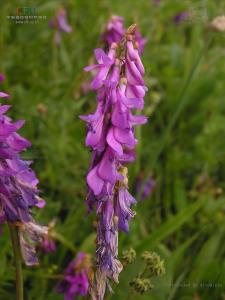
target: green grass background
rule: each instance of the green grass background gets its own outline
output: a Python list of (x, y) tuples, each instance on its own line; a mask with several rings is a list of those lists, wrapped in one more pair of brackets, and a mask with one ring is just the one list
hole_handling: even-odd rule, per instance
[[(136, 131), (139, 138), (137, 162), (129, 167), (130, 189), (134, 194), (136, 177), (142, 174), (146, 179), (149, 173), (154, 172), (157, 183), (154, 193), (143, 202), (139, 201), (136, 208), (137, 214), (131, 225), (130, 235), (120, 234), (120, 251), (132, 247), (140, 254), (145, 250), (156, 250), (165, 261), (166, 275), (155, 281), (155, 289), (141, 297), (132, 292), (132, 299), (164, 300), (225, 300), (225, 220), (224, 216), (225, 202), (224, 190), (225, 174), (224, 156), (225, 152), (225, 113), (224, 84), (225, 68), (224, 59), (225, 33), (210, 32), (207, 23), (216, 16), (224, 13), (224, 0), (189, 1), (162, 0), (157, 7), (152, 0), (108, 0), (28, 1), (0, 0), (0, 72), (6, 74), (6, 79), (1, 85), (1, 90), (7, 91), (12, 97), (5, 102), (12, 104), (10, 115), (15, 119), (26, 119), (26, 124), (20, 132), (32, 141), (33, 146), (23, 156), (34, 161), (33, 167), (38, 175), (43, 196), (48, 204), (42, 211), (35, 211), (35, 218), (46, 225), (52, 218), (57, 220), (56, 229), (65, 239), (64, 244), (58, 243), (56, 252), (48, 255), (40, 254), (40, 266), (36, 268), (24, 268), (26, 300), (58, 300), (64, 297), (54, 292), (55, 281), (52, 275), (61, 273), (74, 254), (73, 250), (94, 253), (94, 216), (85, 217), (84, 201), (86, 193), (85, 178), (91, 154), (84, 146), (85, 124), (79, 120), (78, 115), (92, 112), (96, 105), (94, 92), (84, 96), (79, 95), (80, 86), (84, 78), (83, 67), (88, 65), (94, 48), (101, 46), (99, 37), (109, 16), (113, 14), (124, 16), (127, 27), (134, 22), (138, 23), (142, 34), (149, 39), (142, 58), (147, 72), (145, 78), (149, 91), (145, 98), (145, 113), (149, 118), (149, 123)], [(15, 300), (13, 260), (8, 230), (6, 226), (0, 240), (0, 300)], [(61, 46), (56, 47), (53, 42), (53, 33), (48, 27), (48, 21), (61, 4), (68, 10), (68, 19), (74, 31), (70, 34), (63, 34)], [(6, 16), (15, 15), (16, 7), (35, 6), (40, 15), (46, 15), (48, 19), (36, 24), (21, 25), (10, 22)], [(130, 281), (140, 268), (140, 260), (128, 267), (121, 273), (120, 282), (113, 295), (106, 298), (113, 300), (131, 299), (128, 295)], [(173, 23), (173, 16), (184, 10), (191, 12), (191, 18), (178, 26)], [(40, 104), (46, 111), (40, 113)]]

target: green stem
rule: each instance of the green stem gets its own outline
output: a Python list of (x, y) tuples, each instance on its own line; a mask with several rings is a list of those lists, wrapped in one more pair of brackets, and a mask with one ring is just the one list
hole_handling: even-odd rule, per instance
[[(45, 271), (43, 272), (34, 272), (27, 270), (29, 271), (25, 271), (25, 275), (26, 275), (39, 278), (44, 278), (54, 280), (61, 280), (65, 277), (64, 276), (63, 274), (47, 274), (48, 270), (43, 270)], [(46, 271), (46, 274), (44, 274), (45, 272)]]
[(18, 229), (15, 225), (8, 223), (9, 227), (11, 238), (14, 256), (15, 261), (16, 275), (16, 300), (22, 300), (24, 299), (23, 292), (23, 280), (22, 267), (22, 263), (21, 256), (19, 238)]

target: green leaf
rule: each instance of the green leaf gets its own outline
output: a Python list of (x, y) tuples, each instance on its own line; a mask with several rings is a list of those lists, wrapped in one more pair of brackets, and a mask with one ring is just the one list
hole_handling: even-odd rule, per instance
[(191, 219), (196, 212), (202, 207), (205, 202), (204, 200), (201, 200), (193, 204), (188, 205), (187, 207), (164, 223), (157, 229), (156, 229), (146, 238), (137, 244), (136, 249), (137, 251), (141, 251), (145, 249), (150, 247), (153, 248), (162, 240), (166, 238), (171, 234), (181, 227), (184, 223)]
[(214, 232), (214, 233), (203, 245), (198, 255), (195, 260), (194, 266), (192, 267), (192, 271), (189, 277), (190, 282), (195, 281), (201, 281), (201, 280), (204, 276), (205, 272), (209, 271), (208, 267), (211, 262), (215, 259), (216, 259), (220, 244), (225, 232), (225, 226), (223, 226), (219, 228), (217, 232)]
[(94, 252), (95, 243), (96, 235), (95, 233), (90, 233), (92, 234), (89, 234), (85, 240), (83, 242), (79, 250), (85, 252)]

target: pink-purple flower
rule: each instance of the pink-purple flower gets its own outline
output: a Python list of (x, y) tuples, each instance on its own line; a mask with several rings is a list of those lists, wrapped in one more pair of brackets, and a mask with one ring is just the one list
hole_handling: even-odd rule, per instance
[(64, 8), (60, 8), (57, 12), (55, 17), (52, 18), (49, 22), (49, 27), (53, 29), (54, 29), (55, 33), (54, 34), (54, 41), (56, 44), (60, 44), (61, 40), (61, 33), (63, 32), (68, 33), (72, 32), (72, 28), (69, 24), (67, 20), (67, 13), (65, 9)]
[[(23, 120), (14, 122), (7, 116), (5, 114), (11, 106), (7, 105), (0, 105), (0, 216), (1, 222), (8, 222), (13, 224), (19, 228), (19, 235), (22, 254), (27, 265), (33, 265), (39, 263), (36, 256), (34, 243), (40, 240), (47, 232), (47, 228), (37, 224), (32, 217), (31, 210), (35, 206), (40, 208), (44, 206), (45, 202), (39, 195), (39, 191), (37, 187), (38, 181), (35, 174), (32, 170), (30, 166), (32, 162), (21, 159), (20, 153), (32, 144), (16, 132), (23, 126), (24, 122)], [(0, 98), (4, 98), (9, 94), (0, 93)]]
[(89, 171), (87, 175), (87, 181), (88, 191), (87, 204), (90, 212), (95, 206), (98, 217), (96, 256), (97, 269), (95, 279), (90, 290), (93, 299), (103, 300), (106, 286), (109, 286), (109, 278), (118, 283), (118, 276), (122, 269), (122, 265), (118, 258), (118, 230), (129, 232), (129, 222), (135, 214), (130, 207), (137, 202), (128, 191), (128, 170), (125, 164), (135, 160), (135, 147), (138, 142), (135, 136), (134, 126), (143, 124), (147, 122), (147, 117), (140, 115), (134, 115), (132, 111), (135, 109), (141, 110), (144, 106), (144, 96), (147, 90), (143, 79), (144, 71), (144, 67), (141, 61), (136, 39), (136, 25), (132, 25), (127, 31), (122, 39), (117, 43), (112, 43), (108, 52), (104, 52), (101, 48), (95, 50), (96, 59), (98, 63), (92, 66), (84, 68), (87, 71), (96, 70), (97, 72), (91, 84), (91, 88), (97, 91), (97, 110), (92, 114), (80, 117), (88, 123), (88, 131), (86, 139), (86, 145), (92, 149), (92, 159)]
[(80, 296), (86, 296), (88, 292), (89, 284), (88, 278), (89, 274), (91, 271), (91, 260), (90, 255), (86, 253), (80, 252), (74, 260), (70, 262), (64, 273), (63, 280), (59, 282), (58, 286), (57, 284), (56, 291), (59, 293), (63, 293), (64, 295), (64, 300), (72, 300)]

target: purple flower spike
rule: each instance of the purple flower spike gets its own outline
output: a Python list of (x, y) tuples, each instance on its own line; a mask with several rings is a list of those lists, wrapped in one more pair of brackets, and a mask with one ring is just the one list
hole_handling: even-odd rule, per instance
[[(122, 265), (118, 258), (118, 230), (129, 232), (129, 221), (134, 217), (135, 213), (131, 207), (136, 204), (136, 200), (132, 197), (128, 190), (128, 170), (125, 164), (134, 161), (135, 157), (135, 147), (138, 142), (135, 136), (134, 126), (147, 123), (147, 118), (140, 115), (133, 115), (132, 111), (135, 109), (143, 109), (144, 105), (144, 97), (147, 90), (143, 80), (144, 71), (144, 67), (141, 61), (136, 38), (138, 35), (136, 32), (136, 25), (132, 25), (127, 31), (123, 37), (121, 36), (119, 43), (112, 43), (108, 52), (98, 49), (95, 52), (98, 64), (85, 68), (86, 72), (96, 69), (96, 73), (91, 86), (93, 90), (97, 90), (97, 108), (94, 114), (80, 117), (87, 122), (88, 130), (86, 141), (86, 145), (92, 149), (92, 158), (90, 168), (87, 175), (88, 196), (86, 201), (89, 213), (95, 207), (98, 218), (96, 248), (96, 271), (95, 276), (91, 283), (90, 292), (92, 299), (103, 300), (106, 287), (110, 288), (109, 279), (118, 282), (119, 273), (122, 271)], [(115, 30), (114, 25), (123, 21), (120, 19), (116, 19), (111, 29)]]
[(88, 274), (90, 273), (91, 263), (90, 255), (81, 252), (77, 255), (76, 259), (71, 262), (70, 263), (66, 269), (65, 272), (63, 280), (58, 284), (56, 288), (56, 292), (65, 294), (64, 295), (64, 299), (67, 300), (72, 300), (80, 296), (86, 296), (88, 292), (89, 285), (88, 278)]
[(55, 30), (54, 38), (54, 42), (57, 44), (60, 44), (61, 40), (61, 32), (70, 33), (72, 32), (72, 28), (68, 23), (67, 18), (67, 14), (65, 9), (64, 8), (60, 8), (57, 13), (56, 16), (49, 21), (49, 27)]
[(20, 152), (31, 146), (30, 142), (19, 135), (16, 131), (22, 127), (25, 121), (12, 122), (11, 118), (7, 117), (5, 114), (10, 107), (9, 105), (0, 105), (0, 216), (1, 222), (8, 222), (12, 223), (19, 228), (19, 235), (22, 255), (27, 265), (34, 265), (38, 263), (35, 251), (35, 243), (41, 240), (47, 233), (47, 228), (36, 224), (31, 215), (31, 209), (35, 206), (39, 207), (43, 206), (44, 200), (39, 197), (39, 191), (37, 188), (38, 180), (35, 175), (30, 166), (32, 161), (25, 161), (20, 156)]

